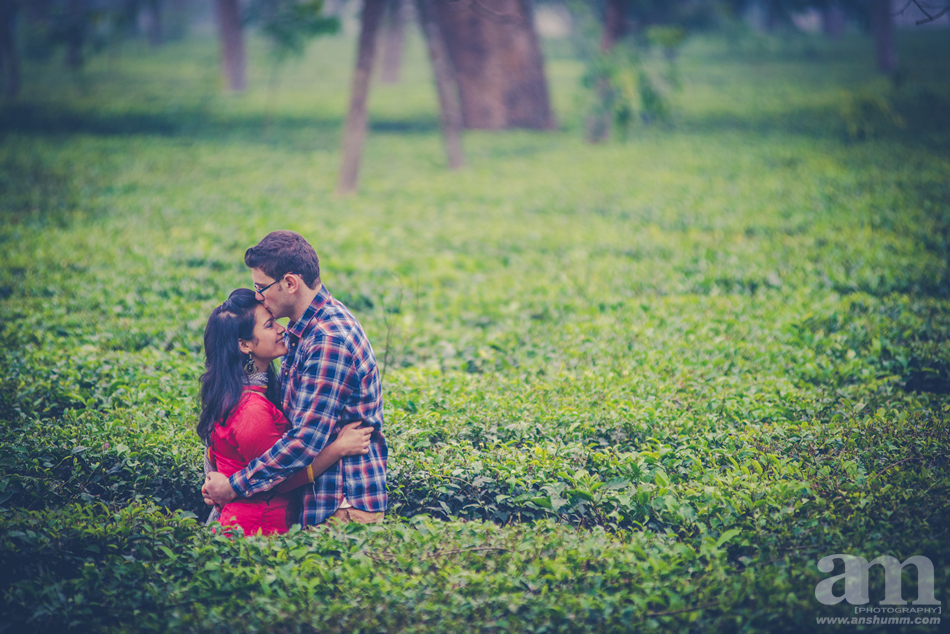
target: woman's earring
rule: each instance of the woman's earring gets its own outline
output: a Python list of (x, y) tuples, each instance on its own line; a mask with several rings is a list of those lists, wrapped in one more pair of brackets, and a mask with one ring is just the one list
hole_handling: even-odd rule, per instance
[(247, 375), (250, 375), (256, 373), (256, 369), (253, 357), (249, 352), (248, 354), (248, 361), (244, 366), (244, 370)]

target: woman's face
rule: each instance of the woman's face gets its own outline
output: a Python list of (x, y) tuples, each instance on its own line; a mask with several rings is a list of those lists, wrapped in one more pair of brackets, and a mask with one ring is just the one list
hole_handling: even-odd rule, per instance
[(268, 364), (275, 359), (285, 355), (288, 351), (283, 335), (285, 330), (280, 324), (276, 322), (270, 312), (262, 305), (258, 305), (255, 310), (255, 324), (253, 332), (254, 341), (246, 342), (249, 353), (253, 355), (257, 361), (264, 365)]

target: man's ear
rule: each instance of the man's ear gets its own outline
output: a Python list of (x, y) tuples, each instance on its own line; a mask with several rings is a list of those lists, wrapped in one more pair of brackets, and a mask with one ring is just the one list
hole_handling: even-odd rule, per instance
[(250, 343), (240, 338), (238, 341), (240, 351), (245, 354), (251, 354), (252, 350)]
[(287, 292), (292, 295), (299, 291), (300, 287), (300, 281), (297, 276), (290, 274), (284, 278), (285, 280)]

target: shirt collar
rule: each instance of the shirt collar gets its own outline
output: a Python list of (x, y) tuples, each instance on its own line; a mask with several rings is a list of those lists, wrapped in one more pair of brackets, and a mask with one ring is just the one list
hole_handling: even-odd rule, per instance
[(308, 325), (316, 316), (326, 304), (331, 297), (330, 293), (322, 283), (316, 295), (299, 320), (289, 323), (287, 329), (290, 334), (298, 338), (302, 337), (306, 330)]

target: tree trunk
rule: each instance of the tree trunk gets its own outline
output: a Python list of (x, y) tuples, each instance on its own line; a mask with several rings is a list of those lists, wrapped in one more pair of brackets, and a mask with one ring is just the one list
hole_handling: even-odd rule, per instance
[(399, 79), (399, 73), (402, 61), (404, 42), (404, 27), (406, 20), (406, 10), (411, 5), (403, 0), (387, 0), (386, 15), (386, 25), (382, 50), (382, 70), (380, 79), (382, 83), (397, 83)]
[(14, 0), (0, 0), (0, 63), (4, 76), (4, 96), (8, 99), (14, 99), (18, 94), (21, 83), (19, 59), (17, 55), (15, 33), (16, 15), (20, 5)]
[(342, 164), (337, 187), (337, 194), (344, 195), (356, 192), (360, 165), (367, 126), (367, 114), (366, 105), (371, 77), (378, 30), (387, 0), (364, 0), (356, 69), (354, 75), (350, 104), (343, 136), (342, 153)]
[(883, 73), (891, 73), (897, 69), (897, 57), (895, 45), (894, 21), (891, 9), (890, 0), (872, 0), (871, 9), (871, 24), (876, 49), (877, 67)]
[(417, 0), (417, 11), (422, 31), (426, 40), (440, 104), (441, 121), (445, 143), (449, 169), (458, 169), (464, 166), (464, 155), (461, 142), (461, 133), (463, 125), (463, 118), (456, 76), (447, 52), (444, 37), (435, 18), (431, 0)]
[(243, 92), (246, 87), (246, 68), (243, 33), (239, 11), (238, 0), (215, 0), (222, 54), (224, 76), (226, 81), (227, 89), (233, 92)]
[(839, 39), (842, 35), (845, 29), (846, 21), (846, 16), (842, 7), (837, 4), (833, 3), (824, 7), (822, 14), (822, 20), (823, 30), (826, 36), (833, 39)]
[(474, 0), (470, 2), (435, 2), (433, 8), (458, 80), (464, 124), (467, 128), (495, 130), (510, 128), (551, 129), (554, 125), (541, 52), (534, 24), (530, 0)]
[(84, 63), (83, 56), (83, 45), (85, 26), (84, 4), (82, 0), (69, 0), (68, 5), (68, 19), (66, 35), (66, 49), (65, 64), (67, 68), (74, 71), (80, 69)]

